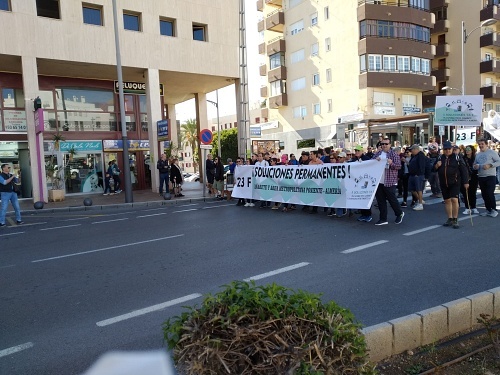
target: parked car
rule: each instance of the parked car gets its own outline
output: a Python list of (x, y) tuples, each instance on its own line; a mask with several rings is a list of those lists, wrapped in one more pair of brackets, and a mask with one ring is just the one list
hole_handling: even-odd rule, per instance
[(184, 178), (184, 181), (187, 182), (198, 182), (200, 179), (199, 173), (195, 173), (193, 174), (189, 174), (189, 176)]

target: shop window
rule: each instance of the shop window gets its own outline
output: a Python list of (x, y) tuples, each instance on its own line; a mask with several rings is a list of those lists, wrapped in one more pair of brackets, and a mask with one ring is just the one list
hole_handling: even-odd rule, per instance
[(160, 19), (159, 24), (160, 22), (160, 33), (161, 35), (174, 37), (175, 35), (175, 21), (170, 19)]
[(36, 0), (37, 15), (41, 17), (44, 17), (56, 19), (60, 19), (60, 17), (59, 0)]
[(22, 89), (4, 88), (2, 90), (2, 108), (24, 108), (24, 94)]
[(83, 4), (82, 7), (83, 16), (83, 20), (84, 24), (103, 26), (102, 10), (102, 7), (97, 6), (92, 4)]
[(141, 19), (140, 14), (134, 13), (129, 13), (125, 11), (123, 13), (124, 29), (126, 30), (137, 31), (141, 31)]
[(11, 11), (10, 2), (9, 0), (0, 0), (0, 10), (7, 11)]
[(207, 41), (207, 34), (206, 25), (198, 24), (193, 23), (192, 27), (193, 35), (193, 40), (203, 41)]

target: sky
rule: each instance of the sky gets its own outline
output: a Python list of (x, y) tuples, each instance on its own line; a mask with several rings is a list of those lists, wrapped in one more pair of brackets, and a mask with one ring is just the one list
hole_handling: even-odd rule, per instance
[[(246, 23), (247, 33), (247, 54), (248, 68), (249, 98), (251, 104), (260, 101), (260, 94), (261, 78), (259, 74), (259, 69), (261, 58), (258, 52), (259, 34), (257, 31), (257, 23), (262, 14), (256, 10), (256, 0), (245, 0)], [(218, 90), (219, 102), (219, 116), (222, 117), (228, 115), (236, 114), (236, 108), (235, 89), (233, 84), (222, 89)], [(195, 101), (192, 99), (177, 105), (176, 106), (176, 118), (183, 123), (187, 120), (196, 117), (195, 106)], [(216, 106), (207, 103), (209, 121), (217, 116)], [(207, 94), (207, 99), (216, 102), (216, 94), (215, 91)]]

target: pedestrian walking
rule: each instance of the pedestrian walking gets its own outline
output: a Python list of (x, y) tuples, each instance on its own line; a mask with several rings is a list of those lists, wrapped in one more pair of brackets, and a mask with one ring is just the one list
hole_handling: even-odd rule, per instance
[(178, 160), (177, 158), (173, 158), (170, 167), (170, 180), (173, 186), (174, 194), (175, 197), (181, 197), (185, 196), (181, 193), (181, 186), (183, 181), (182, 177), (182, 173), (180, 168), (178, 165)]
[(466, 165), (460, 155), (455, 155), (452, 150), (452, 143), (446, 140), (443, 144), (443, 153), (435, 164), (434, 168), (438, 171), (442, 194), (445, 204), (445, 211), (449, 219), (442, 225), (446, 227), (453, 227), (455, 230), (459, 228), (458, 220), (459, 200), (459, 196), (461, 185), (466, 191), (469, 187), (469, 179)]
[[(110, 195), (114, 195), (114, 187), (113, 168), (113, 164), (111, 160), (109, 163), (108, 161), (108, 167), (105, 174), (105, 183), (104, 196)], [(113, 190), (111, 186), (111, 185), (111, 181), (113, 181)]]
[(160, 184), (159, 189), (159, 195), (163, 197), (163, 186), (165, 186), (165, 192), (169, 192), (169, 164), (167, 158), (165, 154), (161, 154), (160, 159), (157, 163), (157, 168), (159, 171)]
[(496, 167), (500, 166), (500, 158), (497, 152), (488, 148), (485, 138), (480, 138), (477, 142), (479, 151), (476, 155), (473, 168), (478, 171), (478, 182), (487, 212), (481, 215), (486, 216), (495, 217), (499, 215), (496, 209), (495, 189), (496, 183)]
[(114, 182), (114, 188), (115, 194), (122, 192), (121, 187), (121, 183), (120, 172), (121, 172), (116, 162), (116, 160), (113, 160), (112, 163), (112, 174)]
[(465, 189), (462, 184), (461, 191), (466, 208), (463, 212), (464, 215), (475, 214), (480, 214), (476, 207), (476, 197), (478, 186), (478, 171), (473, 168), (474, 163), (476, 154), (475, 146), (471, 145), (465, 147), (465, 154), (463, 158), (466, 165), (468, 169), (469, 175), (469, 188)]
[(15, 184), (18, 183), (17, 177), (10, 173), (10, 168), (9, 164), (1, 164), (0, 183), (1, 210), (0, 215), (0, 227), (5, 227), (5, 218), (9, 202), (11, 202), (14, 209), (16, 217), (16, 221), (18, 225), (23, 224), (21, 217), (21, 213), (17, 193), (17, 189)]

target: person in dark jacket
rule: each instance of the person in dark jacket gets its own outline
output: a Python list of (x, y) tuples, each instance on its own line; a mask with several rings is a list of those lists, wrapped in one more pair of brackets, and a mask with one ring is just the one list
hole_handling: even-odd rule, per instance
[(413, 200), (416, 203), (412, 210), (418, 211), (423, 210), (423, 192), (425, 185), (425, 175), (426, 157), (420, 149), (420, 145), (415, 144), (410, 147), (411, 153), (412, 156), (408, 165), (409, 176), (408, 185), (408, 190), (412, 192)]
[(176, 158), (175, 157), (172, 161), (170, 168), (170, 180), (172, 183), (175, 197), (182, 197), (185, 196), (181, 193), (182, 175), (180, 167), (178, 165), (178, 159)]
[(462, 185), (467, 190), (469, 186), (469, 180), (467, 168), (461, 156), (452, 154), (452, 143), (446, 140), (443, 144), (443, 155), (440, 156), (434, 167), (438, 171), (442, 194), (445, 204), (445, 209), (448, 219), (443, 225), (447, 227), (451, 226), (457, 230), (459, 227), (458, 221), (459, 197), (460, 189)]
[(169, 192), (169, 165), (165, 154), (162, 154), (160, 158), (157, 163), (157, 168), (159, 171), (160, 184), (159, 189), (159, 195), (163, 197), (163, 187), (165, 184), (165, 192)]
[(217, 192), (217, 199), (219, 200), (223, 200), (224, 198), (224, 167), (220, 157), (218, 155), (215, 159), (215, 166), (214, 183), (213, 187)]
[(213, 159), (212, 154), (208, 154), (207, 157), (205, 164), (205, 171), (207, 182), (207, 186), (209, 194), (214, 194), (214, 190), (213, 186), (214, 182), (215, 166)]
[(1, 206), (0, 217), (0, 227), (6, 226), (5, 219), (6, 214), (9, 202), (11, 202), (13, 207), (15, 211), (16, 221), (18, 225), (23, 224), (21, 217), (21, 212), (16, 191), (16, 187), (15, 184), (19, 182), (16, 176), (10, 173), (10, 168), (9, 164), (1, 164), (0, 183)]

